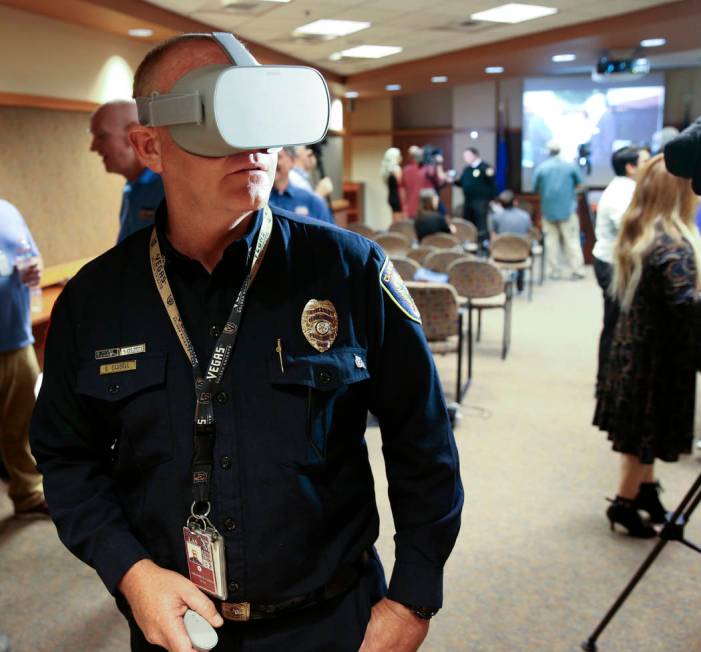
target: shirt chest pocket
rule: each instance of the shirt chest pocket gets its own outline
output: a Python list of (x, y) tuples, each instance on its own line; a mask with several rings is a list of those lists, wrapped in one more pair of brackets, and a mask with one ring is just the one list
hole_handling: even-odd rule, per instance
[(286, 449), (297, 464), (304, 465), (317, 465), (342, 454), (355, 444), (353, 434), (363, 433), (367, 416), (366, 383), (370, 376), (367, 367), (366, 351), (362, 348), (340, 347), (323, 353), (304, 355), (274, 354), (269, 360), (269, 368), (273, 392), (275, 396), (275, 412), (272, 418), (276, 428), (286, 432)]
[(173, 459), (173, 449), (166, 382), (167, 353), (145, 353), (134, 357), (90, 362), (81, 366), (78, 372), (76, 391), (95, 401), (98, 409), (114, 416), (122, 431), (115, 433), (118, 437), (127, 439), (133, 452), (136, 465), (143, 470)]

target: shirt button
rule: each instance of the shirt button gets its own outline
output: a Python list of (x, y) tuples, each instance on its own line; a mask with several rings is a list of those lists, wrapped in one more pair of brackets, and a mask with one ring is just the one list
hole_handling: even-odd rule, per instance
[(225, 528), (230, 531), (235, 529), (236, 528), (236, 524), (234, 520), (233, 519), (229, 517), (229, 518), (225, 519), (224, 524)]
[(220, 329), (217, 325), (212, 325), (209, 330), (210, 337), (211, 336), (217, 338), (220, 334)]
[(223, 391), (216, 393), (215, 398), (216, 402), (220, 405), (224, 405), (227, 402), (229, 397), (227, 393)]
[(232, 460), (231, 457), (227, 456), (223, 456), (221, 459), (220, 463), (222, 468), (226, 470), (231, 468), (232, 464)]
[(322, 384), (326, 384), (330, 383), (332, 379), (331, 375), (328, 371), (324, 370), (322, 370), (319, 374), (319, 379)]
[(120, 386), (117, 384), (109, 384), (107, 388), (108, 392), (113, 395), (119, 392)]
[(234, 593), (239, 591), (239, 584), (233, 581), (230, 581), (228, 585), (229, 590)]

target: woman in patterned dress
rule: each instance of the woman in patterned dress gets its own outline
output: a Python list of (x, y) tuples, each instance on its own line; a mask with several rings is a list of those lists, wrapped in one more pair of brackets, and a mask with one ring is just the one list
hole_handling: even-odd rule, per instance
[(621, 469), (618, 494), (606, 512), (612, 529), (615, 523), (623, 525), (631, 536), (645, 538), (655, 536), (655, 528), (642, 520), (638, 510), (648, 512), (652, 524), (663, 524), (667, 513), (658, 498), (659, 485), (654, 478), (654, 460), (659, 459), (669, 462), (677, 461), (680, 454), (690, 452), (693, 439), (696, 373), (698, 366), (698, 326), (701, 322), (701, 279), (697, 272), (701, 267), (701, 238), (694, 222), (697, 199), (688, 180), (677, 178), (667, 172), (662, 155), (657, 155), (644, 166), (631, 204), (623, 218), (614, 253), (614, 274), (611, 291), (623, 308), (615, 332), (606, 377), (598, 393), (594, 424), (608, 433), (613, 449), (621, 454)]

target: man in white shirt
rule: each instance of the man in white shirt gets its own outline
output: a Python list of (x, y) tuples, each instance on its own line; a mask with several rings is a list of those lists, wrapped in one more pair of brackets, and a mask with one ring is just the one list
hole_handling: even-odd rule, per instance
[(608, 357), (612, 339), (619, 312), (618, 305), (608, 291), (613, 276), (613, 250), (623, 216), (629, 205), (634, 194), (638, 169), (649, 157), (649, 152), (645, 149), (633, 146), (626, 146), (616, 151), (612, 157), (612, 165), (616, 175), (603, 192), (598, 205), (596, 220), (596, 243), (593, 250), (595, 275), (603, 293), (604, 303), (604, 320), (599, 345), (599, 361), (597, 375), (597, 388), (605, 374), (605, 363)]

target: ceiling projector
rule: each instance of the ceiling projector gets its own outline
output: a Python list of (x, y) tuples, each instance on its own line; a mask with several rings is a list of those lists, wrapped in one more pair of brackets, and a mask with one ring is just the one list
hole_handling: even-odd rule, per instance
[(630, 81), (640, 79), (650, 72), (650, 64), (647, 59), (633, 56), (618, 56), (604, 55), (598, 61), (595, 68), (592, 73), (592, 79), (597, 82), (602, 83), (624, 81)]

